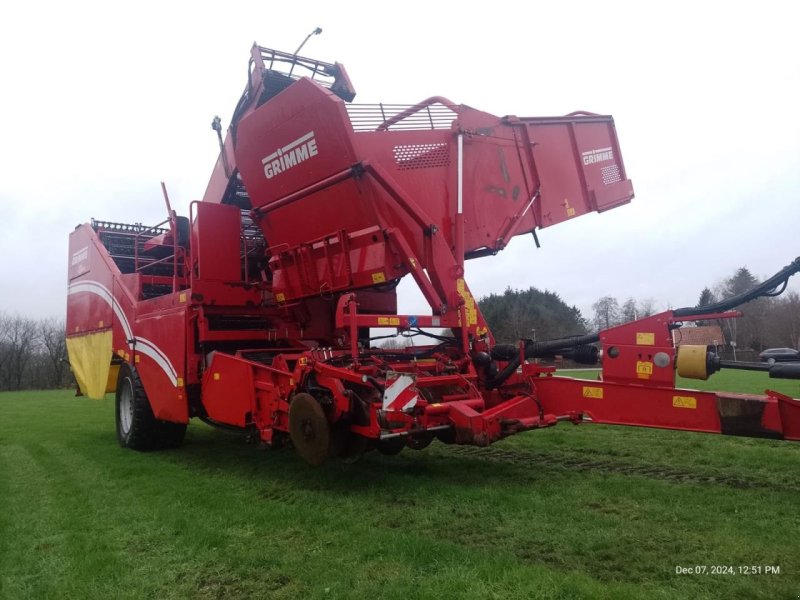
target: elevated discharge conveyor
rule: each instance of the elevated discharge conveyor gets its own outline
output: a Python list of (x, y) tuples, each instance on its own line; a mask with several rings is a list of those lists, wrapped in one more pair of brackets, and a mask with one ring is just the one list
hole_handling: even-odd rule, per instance
[(355, 93), (342, 65), (323, 63), (253, 46), (249, 83), (238, 105), (204, 201), (233, 203), (250, 208), (269, 245), (273, 292), (280, 303), (374, 286), (412, 274), (441, 327), (457, 325), (457, 306), (466, 303), (472, 308), (467, 318), (473, 331), (486, 328), (463, 279), (464, 260), (502, 251), (511, 238), (594, 211), (603, 211), (627, 203), (633, 196), (631, 181), (627, 180), (612, 117), (580, 113), (554, 118), (497, 117), (435, 96), (413, 106), (351, 104)]
[(377, 107), (350, 107), (326, 89), (307, 79), (301, 80), (242, 120), (238, 127), (237, 164), (258, 221), (275, 252), (272, 259), (275, 293), (287, 300), (359, 288), (412, 274), (436, 315), (456, 307), (463, 296), (463, 260), (497, 252), (513, 237), (594, 211), (604, 211), (628, 202), (633, 196), (631, 183), (626, 178), (611, 117), (589, 115), (536, 119), (500, 118), (435, 97), (384, 118)]

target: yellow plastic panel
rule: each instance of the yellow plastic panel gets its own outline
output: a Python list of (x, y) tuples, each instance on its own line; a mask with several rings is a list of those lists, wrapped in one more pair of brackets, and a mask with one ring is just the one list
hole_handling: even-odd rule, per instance
[(67, 337), (66, 342), (69, 360), (71, 367), (82, 393), (92, 399), (102, 399), (105, 395), (109, 380), (110, 362), (112, 354), (112, 332), (110, 329), (105, 331), (79, 336)]

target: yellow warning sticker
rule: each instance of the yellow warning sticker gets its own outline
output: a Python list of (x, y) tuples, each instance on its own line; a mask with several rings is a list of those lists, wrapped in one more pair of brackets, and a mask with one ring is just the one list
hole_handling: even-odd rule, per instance
[(179, 302), (181, 303), (185, 303), (187, 299), (187, 294), (185, 293), (180, 293), (179, 296)]
[(637, 332), (636, 337), (636, 345), (655, 345), (655, 334), (651, 332)]
[(220, 373), (218, 372), (214, 372), (213, 375), (213, 380), (217, 381), (220, 380)]
[(601, 387), (583, 386), (583, 394), (582, 394), (584, 398), (592, 398), (603, 399), (603, 388)]
[(386, 281), (386, 277), (384, 273), (382, 272), (372, 273), (372, 279), (373, 283), (382, 283)]
[(465, 310), (467, 318), (467, 325), (477, 325), (477, 310), (475, 301), (471, 294), (467, 288), (464, 279), (457, 279), (457, 291), (465, 301)]
[(283, 293), (277, 293), (275, 296), (276, 300), (279, 302), (284, 302), (285, 300), (285, 294)]
[(183, 378), (179, 377), (178, 377), (176, 382), (176, 386), (178, 387), (182, 387), (184, 386), (184, 382)]
[(697, 401), (695, 397), (679, 396), (673, 396), (673, 407), (678, 408), (697, 409)]
[(636, 361), (636, 367), (637, 377), (641, 379), (648, 379), (652, 376), (653, 372), (653, 363), (648, 361)]
[(378, 325), (385, 326), (400, 326), (400, 317), (378, 317)]

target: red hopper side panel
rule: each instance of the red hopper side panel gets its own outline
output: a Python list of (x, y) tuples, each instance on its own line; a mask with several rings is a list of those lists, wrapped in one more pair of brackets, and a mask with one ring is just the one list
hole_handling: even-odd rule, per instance
[(627, 179), (612, 117), (596, 115), (576, 115), (564, 117), (529, 118), (511, 120), (526, 125), (528, 137), (532, 145), (532, 156), (539, 182), (541, 195), (538, 202), (539, 227), (546, 227), (593, 211), (602, 212), (629, 202), (633, 197), (632, 182)]

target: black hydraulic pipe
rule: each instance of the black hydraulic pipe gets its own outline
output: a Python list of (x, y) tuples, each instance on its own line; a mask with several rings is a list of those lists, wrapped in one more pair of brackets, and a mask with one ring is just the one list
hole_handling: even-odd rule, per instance
[[(580, 336), (558, 340), (539, 342), (531, 340), (525, 340), (524, 354), (525, 358), (543, 358), (553, 356), (559, 350), (565, 350), (597, 343), (599, 340), (599, 334), (587, 334), (589, 335)], [(487, 381), (486, 385), (488, 389), (493, 389), (503, 384), (516, 370), (520, 365), (520, 357), (518, 352), (509, 362), (504, 369), (497, 374), (493, 379)]]
[(776, 363), (771, 366), (769, 370), (769, 374), (770, 378), (781, 379), (800, 379), (800, 362), (793, 362), (791, 363)]
[(771, 365), (766, 363), (748, 362), (740, 362), (724, 360), (718, 360), (718, 368), (738, 370), (769, 372)]
[(709, 368), (711, 373), (721, 369), (726, 369), (752, 371), (767, 372), (770, 378), (779, 379), (800, 379), (800, 362), (777, 363), (743, 362), (739, 362), (724, 360), (720, 360), (716, 357), (711, 357)]
[[(727, 311), (762, 296), (776, 296), (783, 292), (789, 278), (800, 271), (800, 256), (773, 276), (749, 290), (725, 300), (701, 307), (686, 307), (672, 311), (675, 317), (706, 314)], [(784, 286), (779, 290), (779, 286)]]

